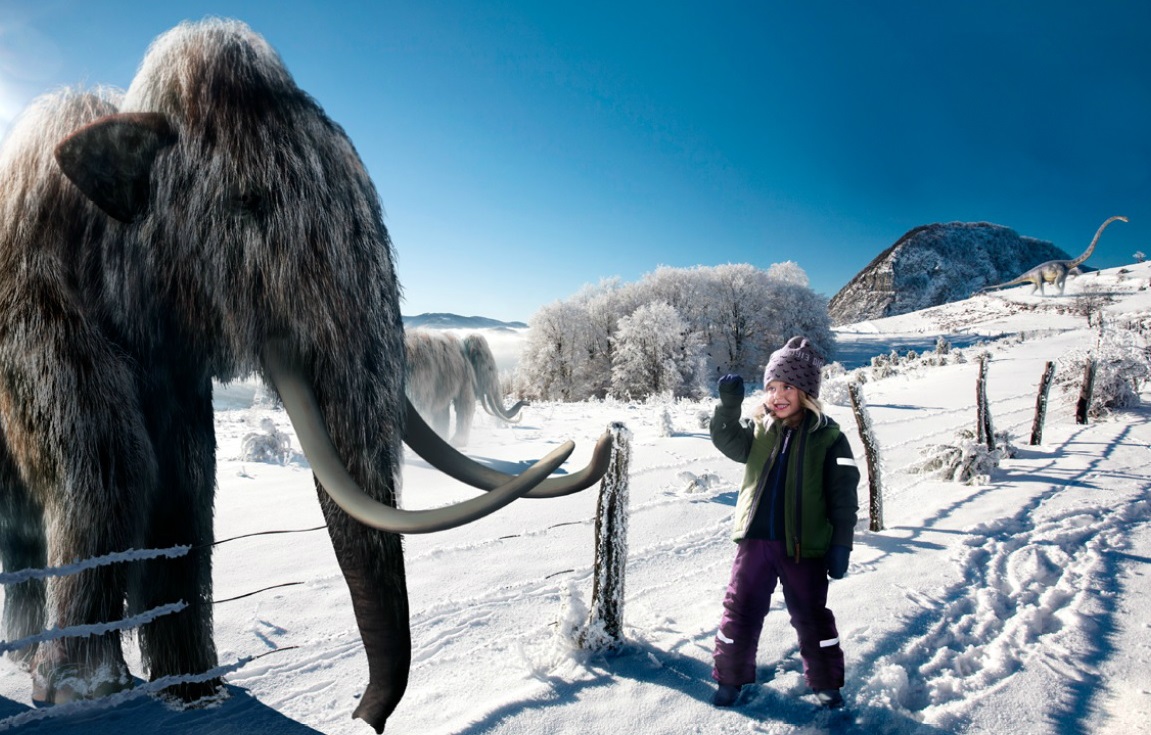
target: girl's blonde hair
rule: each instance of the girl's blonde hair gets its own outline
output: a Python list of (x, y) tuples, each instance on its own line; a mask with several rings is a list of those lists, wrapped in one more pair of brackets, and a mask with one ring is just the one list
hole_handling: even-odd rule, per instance
[[(810, 396), (805, 392), (797, 388), (797, 392), (799, 393), (801, 406), (814, 415), (819, 425), (825, 423), (825, 417), (823, 405), (818, 399)], [(762, 402), (756, 406), (753, 415), (754, 420), (761, 420), (766, 423), (768, 419), (775, 420), (774, 416), (765, 403)]]

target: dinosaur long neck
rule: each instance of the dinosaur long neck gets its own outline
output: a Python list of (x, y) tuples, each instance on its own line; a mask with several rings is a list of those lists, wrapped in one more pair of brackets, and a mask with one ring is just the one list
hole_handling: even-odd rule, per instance
[(1111, 222), (1118, 220), (1127, 221), (1127, 218), (1122, 216), (1112, 216), (1105, 221), (1098, 229), (1093, 239), (1088, 247), (1082, 255), (1069, 263), (1069, 268), (1074, 268), (1086, 261), (1090, 256), (1095, 248), (1098, 241), (1101, 235)]

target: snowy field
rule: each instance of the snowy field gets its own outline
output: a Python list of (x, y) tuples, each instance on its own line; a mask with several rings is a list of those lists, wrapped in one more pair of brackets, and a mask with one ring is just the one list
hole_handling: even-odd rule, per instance
[[(974, 428), (978, 347), (963, 347), (967, 361), (867, 382), (863, 391), (883, 455), (883, 531), (868, 531), (866, 468), (851, 409), (830, 405), (829, 413), (846, 428), (864, 472), (860, 521), (848, 576), (831, 584), (830, 605), (838, 619), (847, 663), (846, 712), (819, 712), (803, 684), (795, 637), (778, 599), (767, 619), (759, 656), (759, 679), (731, 710), (712, 707), (711, 648), (735, 546), (727, 539), (741, 468), (714, 450), (700, 421), (713, 402), (533, 404), (520, 425), (499, 427), (481, 412), (467, 452), (504, 469), (538, 458), (568, 437), (578, 442), (570, 466), (582, 466), (596, 438), (612, 422), (623, 422), (632, 433), (629, 540), (623, 650), (607, 657), (574, 651), (562, 632), (590, 601), (596, 489), (557, 500), (522, 500), (465, 528), (405, 540), (414, 651), (410, 686), (387, 728), (388, 733), (452, 734), (627, 733), (633, 735), (699, 733), (1127, 733), (1151, 731), (1151, 410), (1136, 407), (1082, 427), (1073, 423), (1073, 397), (1054, 388), (1041, 446), (1027, 445), (1044, 362), (1095, 344), (1096, 332), (1070, 310), (1080, 289), (1093, 282), (1118, 298), (1110, 314), (1151, 317), (1150, 264), (1072, 279), (1063, 298), (1031, 296), (1023, 287), (913, 314), (855, 325), (839, 332), (844, 355), (934, 344), (935, 335), (1012, 335), (991, 343), (987, 385), (996, 430), (1008, 430), (1019, 452), (977, 485), (944, 482), (909, 472), (927, 444), (952, 442), (960, 429)], [(267, 431), (265, 418), (290, 435), (289, 422), (249, 383), (218, 391), (219, 489), (215, 522), (221, 544), (215, 553), (216, 639), (232, 697), (213, 709), (173, 712), (147, 696), (39, 712), (31, 707), (28, 675), (0, 662), (0, 728), (31, 733), (364, 734), (371, 729), (349, 716), (366, 681), (366, 665), (345, 587), (324, 531), (248, 536), (322, 525), (306, 460), (296, 452), (279, 465), (241, 460), (243, 437)], [(402, 502), (409, 508), (436, 506), (474, 494), (408, 456)], [(762, 396), (748, 395), (745, 412)], [(141, 672), (129, 638), (134, 672)]]

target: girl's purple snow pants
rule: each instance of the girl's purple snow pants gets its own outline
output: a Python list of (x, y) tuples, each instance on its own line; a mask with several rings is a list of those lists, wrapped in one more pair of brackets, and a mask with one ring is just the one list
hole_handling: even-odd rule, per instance
[(745, 539), (739, 543), (723, 605), (724, 611), (716, 638), (713, 677), (718, 683), (740, 686), (754, 682), (756, 677), (755, 663), (759, 639), (777, 581), (782, 583), (784, 599), (792, 624), (796, 631), (807, 684), (812, 690), (840, 689), (844, 682), (844, 659), (833, 614), (826, 606), (828, 586), (825, 563), (822, 558), (796, 560), (787, 556), (784, 541)]

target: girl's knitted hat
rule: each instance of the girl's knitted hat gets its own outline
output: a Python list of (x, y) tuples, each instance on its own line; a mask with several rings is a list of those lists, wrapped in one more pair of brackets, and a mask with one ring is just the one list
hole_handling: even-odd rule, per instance
[(825, 361), (805, 337), (794, 336), (784, 346), (772, 354), (765, 369), (763, 383), (765, 387), (771, 380), (778, 380), (794, 386), (813, 398), (818, 398), (821, 379), (821, 370)]

